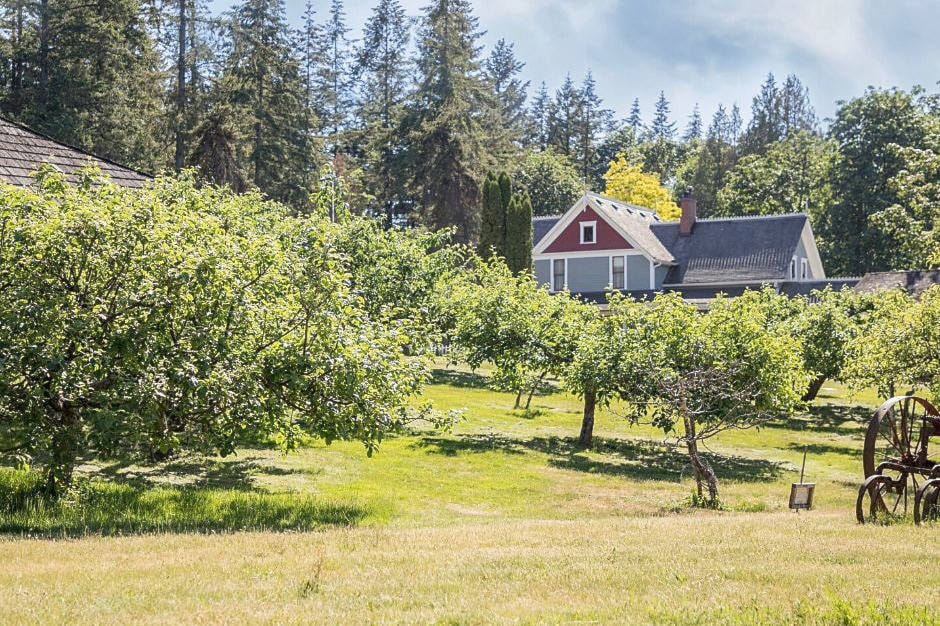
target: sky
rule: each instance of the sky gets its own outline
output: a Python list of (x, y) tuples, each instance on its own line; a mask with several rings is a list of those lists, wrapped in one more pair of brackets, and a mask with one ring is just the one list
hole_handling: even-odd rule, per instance
[[(502, 37), (515, 44), (516, 55), (526, 64), (522, 76), (531, 82), (530, 95), (543, 80), (552, 93), (569, 73), (578, 83), (590, 69), (606, 106), (625, 119), (634, 98), (639, 98), (643, 117), (648, 121), (661, 90), (672, 105), (672, 118), (682, 127), (697, 102), (707, 122), (719, 103), (739, 105), (746, 120), (749, 116), (750, 102), (769, 71), (781, 81), (787, 74), (795, 73), (809, 89), (811, 99), (821, 121), (835, 114), (837, 101), (859, 95), (869, 86), (909, 88), (917, 83), (935, 92), (940, 77), (940, 38), (936, 37), (940, 18), (940, 0), (474, 0), (474, 4), (487, 49)], [(370, 0), (346, 0), (345, 5), (352, 38), (358, 37), (374, 3)], [(286, 0), (289, 20), (298, 25), (305, 0)], [(428, 0), (401, 0), (409, 15), (418, 15)], [(330, 0), (314, 0), (314, 8), (325, 15)], [(212, 0), (213, 7), (220, 11), (232, 5), (232, 0)]]

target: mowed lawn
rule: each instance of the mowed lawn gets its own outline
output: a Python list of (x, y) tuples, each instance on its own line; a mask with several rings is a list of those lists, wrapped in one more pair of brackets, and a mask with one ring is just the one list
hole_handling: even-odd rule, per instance
[[(724, 512), (690, 511), (683, 503), (693, 486), (683, 457), (662, 446), (663, 434), (646, 425), (630, 426), (612, 410), (598, 415), (596, 449), (582, 452), (573, 445), (580, 421), (578, 400), (560, 393), (537, 396), (530, 412), (512, 411), (513, 396), (484, 389), (481, 377), (464, 371), (441, 370), (426, 395), (441, 409), (462, 408), (464, 419), (448, 434), (421, 430), (387, 440), (371, 459), (358, 444), (313, 445), (289, 455), (263, 449), (243, 449), (236, 458), (213, 460), (201, 468), (190, 459), (169, 464), (158, 473), (135, 467), (106, 467), (101, 469), (147, 494), (148, 482), (188, 483), (216, 494), (271, 493), (281, 507), (296, 499), (343, 515), (303, 518), (313, 530), (162, 533), (138, 534), (116, 527), (102, 536), (72, 527), (49, 530), (31, 539), (11, 534), (0, 540), (0, 621), (7, 623), (217, 623), (543, 623), (940, 623), (931, 589), (940, 576), (940, 527), (860, 526), (854, 522), (854, 502), (861, 476), (861, 435), (876, 398), (870, 393), (854, 398), (835, 385), (809, 414), (754, 430), (728, 432), (708, 447), (720, 479)], [(797, 479), (804, 446), (808, 450), (807, 479), (817, 483), (817, 510), (796, 514), (786, 509), (789, 484)]]

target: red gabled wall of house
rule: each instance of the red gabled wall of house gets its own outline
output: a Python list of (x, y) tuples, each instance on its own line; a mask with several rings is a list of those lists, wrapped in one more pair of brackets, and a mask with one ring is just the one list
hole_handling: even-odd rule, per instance
[[(633, 247), (600, 215), (588, 204), (585, 210), (581, 211), (549, 245), (545, 250), (545, 253), (551, 253), (602, 250), (629, 249)], [(596, 221), (596, 244), (580, 244), (580, 222), (589, 222)]]

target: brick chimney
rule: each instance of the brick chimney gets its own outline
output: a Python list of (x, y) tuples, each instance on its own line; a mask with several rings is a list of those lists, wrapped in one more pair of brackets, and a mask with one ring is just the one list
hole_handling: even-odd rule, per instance
[(681, 214), (679, 222), (679, 236), (691, 236), (696, 219), (697, 206), (696, 201), (689, 191), (686, 191), (683, 196), (680, 202)]

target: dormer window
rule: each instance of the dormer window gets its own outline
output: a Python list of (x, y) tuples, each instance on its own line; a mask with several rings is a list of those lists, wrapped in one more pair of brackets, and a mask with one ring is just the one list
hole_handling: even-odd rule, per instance
[(580, 222), (580, 244), (592, 244), (596, 243), (596, 221), (590, 221), (588, 222)]
[(789, 269), (789, 276), (791, 280), (796, 280), (797, 276), (797, 256), (792, 257)]
[(801, 263), (800, 276), (801, 280), (808, 280), (809, 278), (808, 263), (808, 259), (804, 258), (801, 258)]

